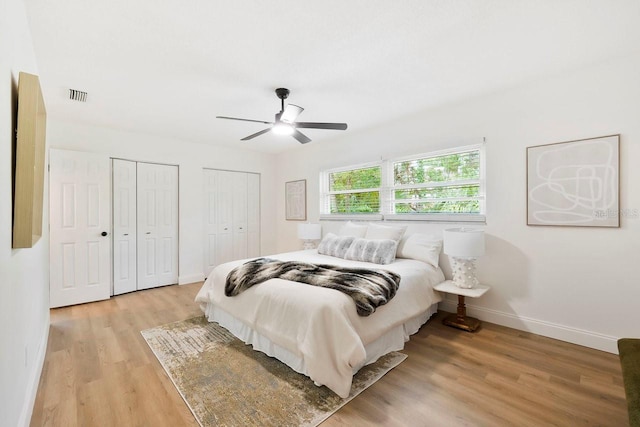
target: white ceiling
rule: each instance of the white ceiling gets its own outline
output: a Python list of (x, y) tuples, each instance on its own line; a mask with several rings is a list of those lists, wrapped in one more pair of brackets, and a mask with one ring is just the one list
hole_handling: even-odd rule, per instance
[[(216, 114), (270, 121), (281, 106), (273, 91), (277, 86), (291, 89), (290, 102), (306, 108), (299, 120), (348, 122), (350, 133), (432, 107), (509, 87), (544, 76), (638, 51), (640, 43), (640, 0), (370, 0), (278, 1), (162, 0), (25, 0), (49, 117), (173, 137), (196, 142), (240, 146), (268, 152), (278, 152), (300, 146), (293, 138), (267, 134), (245, 143), (238, 140), (265, 127), (260, 124), (215, 119)], [(305, 130), (314, 145), (336, 136), (341, 131)], [(87, 104), (68, 100), (69, 87), (89, 92)]]

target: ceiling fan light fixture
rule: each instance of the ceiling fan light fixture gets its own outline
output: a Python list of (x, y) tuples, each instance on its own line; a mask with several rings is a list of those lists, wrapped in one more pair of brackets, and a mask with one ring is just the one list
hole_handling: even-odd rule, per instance
[(301, 112), (304, 110), (302, 107), (292, 104), (288, 104), (285, 109), (284, 109), (280, 118), (281, 121), (287, 123), (293, 123)]
[(294, 129), (292, 125), (285, 123), (281, 122), (277, 122), (271, 129), (274, 134), (281, 135), (291, 135), (294, 133)]
[(291, 136), (302, 144), (311, 143), (311, 139), (299, 131), (300, 128), (305, 129), (347, 130), (347, 123), (311, 122), (301, 122), (297, 121), (298, 116), (303, 112), (303, 108), (293, 104), (284, 105), (284, 101), (290, 93), (288, 89), (284, 88), (279, 88), (275, 90), (277, 96), (281, 101), (281, 110), (275, 114), (275, 118), (273, 122), (225, 116), (215, 116), (222, 119), (252, 122), (267, 124), (271, 126), (241, 139), (241, 141), (247, 141), (269, 132), (279, 135), (287, 135)]

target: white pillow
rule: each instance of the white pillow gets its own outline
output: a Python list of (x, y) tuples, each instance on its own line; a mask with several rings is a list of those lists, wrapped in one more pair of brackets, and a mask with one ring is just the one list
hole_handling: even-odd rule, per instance
[(370, 223), (367, 228), (367, 231), (364, 237), (367, 239), (390, 239), (399, 242), (404, 234), (407, 227), (405, 226), (391, 226), (381, 225)]
[(379, 264), (389, 264), (395, 260), (398, 242), (394, 240), (390, 239), (369, 240), (369, 239), (356, 238), (346, 253), (344, 258), (348, 260), (362, 261)]
[(364, 238), (368, 228), (367, 224), (357, 224), (350, 221), (341, 227), (338, 233), (338, 236), (352, 236), (358, 238)]
[(437, 236), (424, 234), (410, 234), (401, 240), (398, 246), (397, 253), (397, 258), (407, 258), (422, 261), (431, 265), (436, 268), (438, 267), (440, 251), (441, 252), (443, 243), (441, 238)]
[(329, 233), (324, 236), (318, 247), (318, 253), (331, 256), (340, 258), (344, 258), (347, 251), (351, 245), (355, 238), (352, 236), (337, 236), (333, 233)]

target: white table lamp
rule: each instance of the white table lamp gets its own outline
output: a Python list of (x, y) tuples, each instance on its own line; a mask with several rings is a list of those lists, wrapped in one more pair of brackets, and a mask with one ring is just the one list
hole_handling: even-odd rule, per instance
[(298, 224), (298, 229), (297, 234), (298, 238), (304, 241), (303, 249), (314, 249), (315, 245), (314, 241), (321, 239), (321, 224), (302, 223), (304, 224)]
[(485, 250), (484, 230), (464, 228), (445, 229), (443, 233), (444, 245), (443, 252), (451, 257), (452, 261), (453, 283), (460, 288), (473, 288), (479, 284), (476, 274), (476, 259), (484, 254)]

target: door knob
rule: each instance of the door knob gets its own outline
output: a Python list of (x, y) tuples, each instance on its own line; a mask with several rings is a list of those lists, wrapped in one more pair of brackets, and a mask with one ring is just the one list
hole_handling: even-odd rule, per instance
[(151, 232), (147, 232), (144, 234), (148, 234), (146, 235), (151, 234)]
[(103, 236), (103, 237), (108, 235), (109, 234), (105, 231), (103, 231), (102, 233), (101, 231), (101, 236)]

